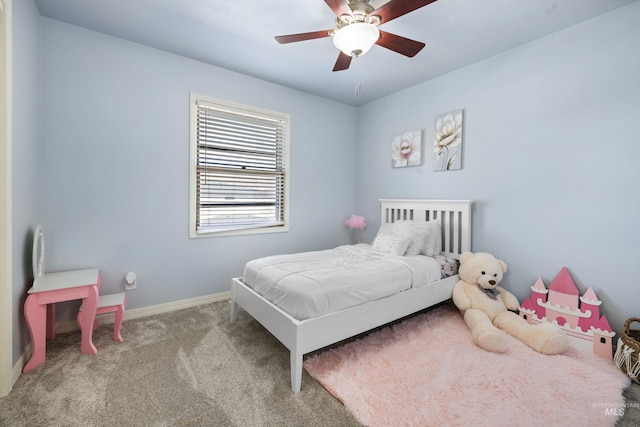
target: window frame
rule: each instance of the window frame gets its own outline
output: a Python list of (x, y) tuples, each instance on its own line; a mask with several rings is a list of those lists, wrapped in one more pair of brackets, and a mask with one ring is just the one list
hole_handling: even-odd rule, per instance
[[(189, 207), (189, 238), (202, 238), (223, 236), (289, 232), (290, 177), (290, 114), (279, 112), (239, 103), (210, 97), (190, 92), (190, 184), (189, 192), (190, 196)], [(199, 103), (233, 113), (243, 114), (254, 117), (266, 117), (272, 119), (280, 119), (285, 121), (282, 143), (284, 147), (283, 161), (284, 165), (284, 196), (283, 223), (279, 225), (265, 225), (253, 227), (241, 227), (234, 229), (197, 231), (197, 211), (198, 197), (197, 193), (198, 161), (197, 118)]]

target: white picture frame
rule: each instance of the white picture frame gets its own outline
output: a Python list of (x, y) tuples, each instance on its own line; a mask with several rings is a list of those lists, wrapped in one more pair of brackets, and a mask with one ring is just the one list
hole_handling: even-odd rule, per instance
[(393, 137), (391, 155), (392, 167), (396, 168), (412, 166), (420, 166), (422, 163), (422, 130), (415, 130), (398, 134)]
[(434, 154), (433, 157), (433, 167), (435, 171), (458, 170), (462, 168), (463, 130), (464, 110), (460, 109), (438, 115), (435, 119), (435, 135), (433, 145)]

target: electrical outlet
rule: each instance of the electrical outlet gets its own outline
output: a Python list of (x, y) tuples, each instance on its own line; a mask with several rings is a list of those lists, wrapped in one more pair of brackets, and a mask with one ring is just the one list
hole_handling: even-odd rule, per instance
[(136, 289), (137, 285), (137, 278), (135, 273), (131, 272), (130, 272), (125, 275), (124, 283), (125, 281), (125, 290), (132, 290)]

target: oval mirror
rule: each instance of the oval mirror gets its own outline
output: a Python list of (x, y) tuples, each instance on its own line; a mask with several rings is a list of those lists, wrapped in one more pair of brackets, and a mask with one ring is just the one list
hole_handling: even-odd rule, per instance
[(33, 244), (32, 260), (32, 264), (34, 279), (34, 287), (35, 285), (35, 280), (42, 276), (44, 272), (44, 239), (43, 228), (41, 224), (38, 224), (35, 230)]

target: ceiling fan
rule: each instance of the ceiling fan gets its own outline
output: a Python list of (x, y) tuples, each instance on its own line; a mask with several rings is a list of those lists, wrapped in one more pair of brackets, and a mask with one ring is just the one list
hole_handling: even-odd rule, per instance
[(353, 57), (357, 57), (365, 53), (375, 44), (409, 57), (415, 56), (426, 44), (380, 30), (378, 26), (429, 4), (437, 0), (391, 0), (380, 7), (376, 9), (370, 4), (370, 0), (324, 0), (337, 16), (336, 21), (337, 29), (333, 29), (288, 35), (276, 36), (275, 39), (282, 44), (302, 41), (333, 36), (333, 43), (341, 51), (332, 71), (339, 71), (348, 69)]

